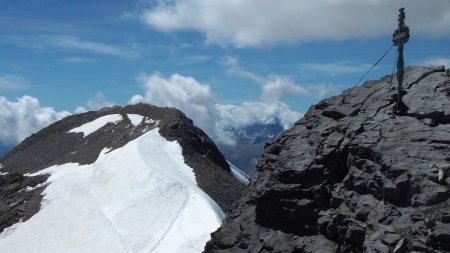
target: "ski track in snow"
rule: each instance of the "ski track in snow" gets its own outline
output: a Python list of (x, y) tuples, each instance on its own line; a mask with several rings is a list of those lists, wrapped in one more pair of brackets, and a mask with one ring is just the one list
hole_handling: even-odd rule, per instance
[(52, 166), (33, 175), (51, 173), (41, 206), (41, 210), (26, 222), (15, 224), (0, 235), (0, 248), (2, 252), (118, 252), (151, 252), (155, 253), (172, 252), (201, 252), (211, 233), (219, 227), (224, 216), (218, 205), (196, 185), (195, 176), (191, 168), (184, 163), (181, 148), (177, 142), (169, 142), (159, 135), (159, 129), (155, 128), (121, 148), (107, 153), (103, 150), (96, 162), (90, 165), (67, 164)]
[(169, 226), (168, 226), (166, 231), (165, 231), (161, 237), (150, 250), (150, 252), (154, 252), (154, 250), (158, 248), (162, 242), (166, 237), (169, 232), (172, 228), (175, 222), (179, 217), (181, 213), (185, 208), (187, 204), (189, 196), (186, 194), (184, 202), (183, 202), (182, 206), (177, 212), (174, 220), (171, 221)]

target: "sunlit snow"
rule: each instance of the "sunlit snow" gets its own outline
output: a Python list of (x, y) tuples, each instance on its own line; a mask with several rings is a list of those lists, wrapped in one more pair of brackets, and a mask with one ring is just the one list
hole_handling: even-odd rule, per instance
[(228, 163), (230, 167), (231, 174), (242, 183), (246, 185), (250, 184), (249, 183), (249, 180), (245, 174), (235, 166), (229, 162)]
[[(0, 176), (8, 174), (7, 172), (1, 172), (0, 170)], [(0, 168), (1, 170), (4, 166), (4, 165), (0, 163)]]
[(114, 123), (114, 124), (122, 120), (122, 116), (119, 114), (110, 114), (112, 115), (107, 115), (96, 119), (93, 121), (84, 124), (69, 131), (70, 132), (76, 133), (81, 132), (84, 134), (84, 137), (96, 131), (104, 126), (109, 123)]
[(196, 184), (194, 172), (184, 162), (180, 145), (176, 142), (169, 142), (158, 134), (158, 129), (153, 129), (119, 149), (113, 150), (107, 153), (103, 152), (94, 164), (89, 165), (67, 164), (50, 167), (35, 174), (50, 173), (49, 184), (45, 190), (41, 210), (24, 223), (17, 223), (0, 234), (0, 246), (1, 252), (110, 252), (202, 252), (205, 244), (210, 238), (210, 234), (220, 226), (223, 213), (214, 201), (207, 196)]
[(127, 115), (131, 122), (133, 126), (137, 126), (143, 121), (144, 117), (144, 116), (137, 114), (127, 114)]

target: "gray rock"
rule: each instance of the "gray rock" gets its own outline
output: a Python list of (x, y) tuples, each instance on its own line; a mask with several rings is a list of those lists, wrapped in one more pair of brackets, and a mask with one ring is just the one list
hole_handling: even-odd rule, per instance
[[(389, 89), (391, 76), (385, 76), (380, 80), (367, 82), (360, 87), (344, 91), (341, 95), (325, 99), (310, 108), (303, 118), (296, 122), (292, 128), (280, 134), (278, 138), (266, 144), (265, 151), (260, 158), (249, 189), (234, 208), (241, 216), (224, 220), (223, 227), (241, 227), (246, 231), (268, 230), (273, 247), (270, 252), (294, 252), (295, 247), (285, 242), (297, 242), (305, 249), (311, 249), (315, 241), (307, 239), (321, 235), (334, 242), (339, 252), (407, 252), (420, 247), (426, 250), (449, 252), (442, 238), (446, 238), (446, 230), (440, 227), (441, 221), (447, 220), (444, 210), (450, 209), (448, 176), (439, 178), (439, 169), (448, 166), (450, 159), (450, 78), (446, 76), (443, 68), (416, 68), (405, 69), (405, 93), (403, 100), (408, 108), (404, 115), (398, 117), (392, 113), (395, 101), (396, 90)], [(230, 235), (219, 231), (213, 234), (205, 252), (235, 252), (239, 247), (237, 243), (224, 249), (217, 246), (214, 242)], [(248, 250), (258, 249), (260, 244), (258, 233), (249, 233), (246, 240), (249, 244)], [(233, 235), (240, 238), (239, 232)]]
[(399, 235), (395, 233), (385, 233), (381, 239), (381, 242), (386, 245), (392, 247), (396, 245), (397, 245), (398, 241), (400, 241), (402, 237)]
[(404, 238), (400, 240), (397, 244), (393, 250), (393, 253), (404, 253), (406, 251), (407, 247), (407, 242)]
[(437, 225), (435, 229), (432, 233), (430, 237), (431, 237), (431, 242), (432, 246), (434, 246), (439, 249), (448, 250), (450, 250), (450, 224), (446, 223), (442, 223), (442, 224)]
[(348, 227), (346, 237), (345, 239), (350, 243), (359, 246), (357, 247), (362, 247), (362, 246), (364, 242), (366, 233), (365, 234), (365, 229), (360, 226), (354, 225), (352, 225)]
[(332, 253), (336, 252), (337, 246), (337, 244), (336, 243), (332, 241), (327, 239), (327, 238), (320, 234), (314, 238), (314, 242), (312, 248), (312, 252), (317, 253)]

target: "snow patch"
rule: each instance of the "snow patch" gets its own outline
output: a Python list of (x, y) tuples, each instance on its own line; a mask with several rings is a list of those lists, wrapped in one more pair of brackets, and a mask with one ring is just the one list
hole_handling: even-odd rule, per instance
[(154, 120), (150, 118), (147, 117), (145, 120), (145, 123), (148, 124), (154, 124), (159, 125), (160, 121), (161, 120)]
[(90, 134), (98, 130), (107, 124), (110, 123), (116, 124), (122, 120), (122, 116), (119, 114), (112, 114), (110, 115), (103, 116), (99, 118), (98, 118), (93, 121), (86, 123), (80, 126), (70, 130), (69, 132), (73, 133), (77, 133), (81, 132), (84, 134), (83, 138)]
[[(9, 173), (7, 172), (1, 172), (0, 170), (0, 176), (6, 175)], [(0, 168), (1, 170), (4, 166), (4, 165), (0, 163)]]
[(159, 134), (159, 129), (155, 128), (120, 148), (107, 153), (102, 151), (96, 162), (90, 165), (68, 164), (52, 166), (32, 175), (51, 174), (47, 182), (50, 183), (44, 191), (40, 211), (25, 222), (15, 224), (0, 235), (0, 249), (7, 249), (11, 252), (119, 252), (151, 252), (155, 253), (172, 252), (202, 252), (205, 244), (210, 238), (210, 234), (219, 227), (224, 216), (218, 205), (197, 186), (192, 168), (185, 164), (180, 145), (176, 142), (169, 142)]
[(137, 114), (127, 114), (127, 115), (131, 122), (133, 126), (137, 126), (143, 122), (144, 116)]
[(249, 179), (250, 177), (245, 173), (239, 169), (231, 163), (227, 161), (230, 167), (231, 174), (239, 181), (245, 185), (248, 185), (249, 183)]
[(26, 191), (32, 191), (43, 186), (49, 185), (48, 184), (46, 181), (45, 183), (41, 183), (36, 185), (36, 186), (33, 187), (27, 186)]

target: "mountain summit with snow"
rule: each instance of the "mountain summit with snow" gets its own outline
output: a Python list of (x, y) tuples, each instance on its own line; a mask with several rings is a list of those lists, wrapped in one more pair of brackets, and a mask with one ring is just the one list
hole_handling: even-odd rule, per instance
[(231, 175), (229, 166), (214, 144), (204, 132), (194, 126), (191, 120), (178, 110), (170, 108), (163, 108), (142, 104), (121, 107), (117, 106), (71, 116), (53, 124), (28, 138), (0, 159), (0, 250), (4, 252), (201, 252), (211, 233), (220, 226), (224, 214), (243, 190), (243, 186)]

